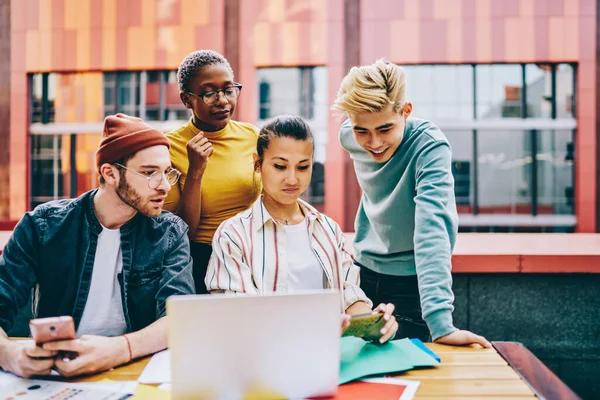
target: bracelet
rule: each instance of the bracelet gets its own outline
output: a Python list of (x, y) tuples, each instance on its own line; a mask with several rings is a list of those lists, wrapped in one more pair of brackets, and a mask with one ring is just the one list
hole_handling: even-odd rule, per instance
[(131, 345), (129, 340), (125, 334), (122, 334), (124, 335), (120, 335), (126, 340), (127, 344), (129, 353), (129, 360), (126, 362), (129, 363), (132, 361), (133, 358), (132, 355)]

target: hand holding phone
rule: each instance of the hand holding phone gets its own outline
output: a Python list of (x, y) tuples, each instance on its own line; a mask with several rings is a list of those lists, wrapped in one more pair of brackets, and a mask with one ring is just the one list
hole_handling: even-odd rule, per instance
[(382, 313), (365, 313), (363, 314), (356, 314), (350, 316), (350, 324), (347, 328), (342, 335), (343, 337), (348, 336), (365, 336), (371, 332), (380, 330), (386, 322), (383, 318), (384, 314)]
[(31, 320), (29, 324), (32, 336), (38, 346), (47, 342), (61, 340), (67, 340), (76, 339), (76, 334), (73, 319), (71, 316), (62, 316), (60, 317), (54, 317), (35, 319)]

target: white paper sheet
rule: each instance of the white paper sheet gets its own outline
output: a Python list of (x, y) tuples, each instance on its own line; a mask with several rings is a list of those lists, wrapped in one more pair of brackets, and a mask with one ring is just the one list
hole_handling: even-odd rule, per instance
[(172, 391), (172, 385), (169, 383), (166, 383), (159, 385), (157, 388), (161, 390), (170, 391)]
[(0, 371), (0, 386), (15, 382), (19, 380), (19, 378), (14, 375), (13, 374), (8, 372)]
[(170, 353), (168, 349), (164, 351), (154, 354), (150, 361), (138, 378), (138, 382), (144, 384), (154, 384), (171, 383)]
[(16, 381), (0, 386), (0, 393), (1, 397), (16, 398), (20, 400), (40, 400), (55, 399), (59, 398), (64, 399), (101, 400), (120, 400), (130, 398), (132, 393), (126, 393), (110, 390), (104, 390), (108, 388), (105, 383), (87, 383), (83, 384), (59, 382), (40, 380), (18, 379)]
[(406, 388), (398, 400), (412, 400), (416, 393), (420, 384), (420, 381), (412, 380), (405, 380), (394, 378), (375, 378), (371, 379), (365, 379), (362, 381), (368, 382), (388, 384), (399, 385), (406, 386)]

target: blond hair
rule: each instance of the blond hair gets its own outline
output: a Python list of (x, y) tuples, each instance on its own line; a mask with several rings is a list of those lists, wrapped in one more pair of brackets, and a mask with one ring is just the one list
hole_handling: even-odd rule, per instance
[(373, 65), (353, 67), (343, 79), (332, 109), (351, 114), (370, 112), (380, 112), (391, 104), (395, 112), (401, 111), (405, 103), (405, 89), (406, 83), (405, 74), (402, 67), (379, 58)]

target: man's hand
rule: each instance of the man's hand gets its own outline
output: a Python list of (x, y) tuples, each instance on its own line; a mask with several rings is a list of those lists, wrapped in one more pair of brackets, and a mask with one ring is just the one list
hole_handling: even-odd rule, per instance
[(23, 378), (29, 378), (38, 375), (48, 375), (51, 371), (57, 351), (50, 350), (46, 350), (36, 345), (33, 340), (29, 343), (20, 343), (14, 342), (7, 344), (3, 351), (4, 354), (0, 355), (3, 369), (16, 375)]
[(42, 347), (46, 350), (78, 353), (77, 357), (73, 359), (58, 357), (55, 362), (55, 369), (62, 375), (66, 377), (71, 377), (84, 374), (90, 374), (107, 370), (119, 365), (123, 364), (129, 361), (129, 349), (125, 337), (106, 337), (90, 335), (83, 335), (80, 339), (61, 341), (57, 341), (45, 343)]
[(212, 144), (204, 136), (204, 132), (200, 132), (188, 142), (186, 146), (189, 163), (188, 172), (188, 176), (199, 178), (203, 175), (208, 163), (209, 158), (213, 152)]
[(458, 330), (446, 335), (439, 338), (434, 342), (449, 345), (463, 345), (478, 344), (485, 348), (492, 348), (491, 344), (483, 337), (475, 334), (469, 331), (463, 330)]
[(398, 329), (398, 324), (395, 317), (393, 314), (395, 307), (392, 303), (385, 304), (383, 303), (377, 306), (372, 312), (377, 313), (381, 312), (384, 313), (383, 319), (386, 321), (385, 325), (380, 329), (374, 330), (365, 335), (364, 338), (373, 341), (377, 340), (381, 343), (385, 343), (394, 337)]

